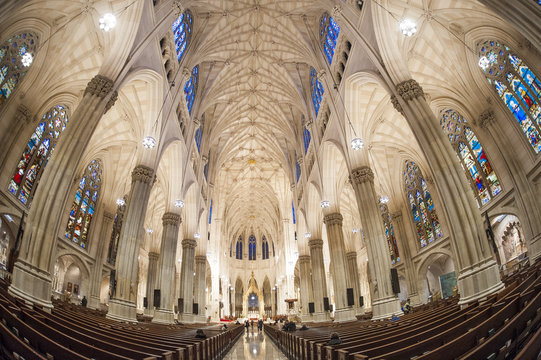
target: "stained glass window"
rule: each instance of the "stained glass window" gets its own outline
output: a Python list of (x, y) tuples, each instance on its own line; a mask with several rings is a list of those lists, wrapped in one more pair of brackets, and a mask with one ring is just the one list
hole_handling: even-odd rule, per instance
[(204, 166), (203, 172), (204, 174), (205, 179), (208, 183), (208, 175), (209, 167), (209, 163), (207, 162)]
[(208, 221), (210, 225), (211, 224), (212, 214), (213, 202), (212, 198), (210, 201), (209, 213), (209, 217)]
[(200, 151), (202, 141), (203, 129), (203, 124), (201, 124), (199, 128), (196, 130), (195, 137), (196, 144), (198, 151), (199, 153)]
[(483, 69), (490, 84), (493, 85), (498, 94), (507, 107), (513, 114), (534, 150), (538, 154), (541, 150), (541, 109), (540, 105), (541, 89), (541, 81), (519, 57), (513, 54), (508, 47), (492, 40), (483, 43), (479, 45), (480, 57), (486, 61), (486, 65)]
[(340, 28), (333, 18), (327, 13), (324, 13), (321, 18), (320, 23), (320, 40), (322, 44), (324, 53), (330, 65), (333, 59), (334, 53), (336, 46), (338, 37), (340, 32)]
[(180, 62), (191, 40), (192, 31), (193, 27), (193, 18), (191, 12), (187, 10), (178, 17), (176, 21), (172, 24), (172, 28), (174, 37), (177, 56), (178, 61)]
[(120, 236), (121, 228), (122, 230), (123, 219), (126, 208), (125, 200), (126, 202), (126, 197), (124, 197), (124, 205), (118, 205), (113, 224), (113, 228), (110, 242), (106, 262), (114, 266), (116, 262), (116, 258)]
[(320, 107), (322, 100), (323, 100), (324, 90), (322, 83), (318, 80), (316, 71), (312, 66), (310, 69), (310, 79), (312, 99), (316, 115), (317, 116), (319, 112)]
[(71, 240), (85, 249), (87, 248), (88, 238), (88, 233), (90, 226), (97, 204), (101, 183), (101, 178), (102, 172), (100, 160), (93, 160), (86, 168), (77, 188), (74, 201), (70, 211), (65, 235), (66, 239)]
[(301, 174), (301, 167), (299, 162), (297, 160), (296, 165), (296, 181), (298, 182), (300, 178)]
[(238, 259), (242, 260), (243, 256), (242, 254), (243, 244), (243, 240), (242, 235), (240, 235), (237, 241), (236, 246), (236, 259)]
[(388, 250), (390, 255), (391, 261), (393, 265), (400, 261), (399, 251), (397, 244), (397, 240), (394, 233), (394, 229), (388, 207), (386, 204), (380, 204), (380, 209), (382, 216), (385, 232), (386, 240), (387, 238)]
[(303, 134), (303, 139), (305, 154), (306, 154), (310, 144), (311, 139), (311, 135), (309, 130), (306, 128), (305, 127)]
[(292, 201), (292, 210), (293, 224), (296, 224), (296, 220), (295, 211), (294, 203)]
[(442, 233), (440, 223), (429, 191), (427, 187), (426, 182), (419, 167), (412, 161), (407, 161), (405, 165), (404, 176), (405, 188), (407, 199), (411, 209), (416, 228), (417, 237), (421, 247), (424, 247), (435, 240), (442, 237)]
[(262, 240), (262, 259), (269, 259), (269, 247), (268, 242), (265, 235), (263, 235)]
[(195, 66), (192, 71), (191, 77), (190, 78), (186, 83), (184, 89), (186, 103), (190, 114), (191, 114), (192, 109), (197, 90), (198, 82), (198, 66)]
[(256, 240), (254, 235), (252, 233), (249, 238), (249, 260), (256, 260)]
[(0, 46), (0, 109), (15, 89), (18, 83), (25, 75), (30, 67), (22, 64), (22, 57), (28, 53), (35, 57), (39, 38), (35, 33), (29, 32), (25, 32), (14, 36), (9, 39)]
[(59, 136), (64, 130), (68, 121), (68, 116), (67, 109), (61, 105), (57, 105), (52, 108), (43, 116), (41, 121), (30, 138), (24, 150), (13, 176), (8, 185), (8, 190), (22, 203), (29, 206), (46, 165), (57, 143)]
[(466, 173), (477, 201), (480, 206), (486, 204), (493, 197), (500, 193), (502, 189), (498, 179), (490, 163), (484, 150), (473, 131), (469, 126), (465, 118), (456, 111), (450, 109), (441, 112), (440, 124), (447, 135), (458, 156), (462, 166)]

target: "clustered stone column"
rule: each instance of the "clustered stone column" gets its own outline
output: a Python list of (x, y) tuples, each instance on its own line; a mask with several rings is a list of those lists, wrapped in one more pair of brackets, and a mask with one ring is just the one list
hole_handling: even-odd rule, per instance
[(313, 293), (312, 278), (310, 272), (310, 255), (300, 255), (298, 259), (299, 264), (300, 276), (301, 301), (302, 311), (302, 315), (308, 319), (311, 315), (309, 311), (309, 303), (313, 302)]
[(195, 321), (198, 322), (206, 322), (205, 316), (206, 296), (206, 270), (207, 260), (205, 255), (196, 255), (195, 258), (195, 269), (196, 277), (195, 275), (194, 294), (194, 303), (198, 303), (198, 313), (196, 314)]
[(160, 307), (154, 312), (153, 322), (164, 323), (173, 323), (174, 319), (174, 293), (176, 269), (175, 264), (175, 260), (177, 248), (177, 242), (179, 227), (181, 220), (180, 215), (169, 212), (163, 215), (162, 220), (163, 228), (159, 262), (158, 267), (157, 289), (160, 289)]
[(50, 271), (56, 258), (53, 254), (56, 250), (56, 246), (59, 228), (66, 225), (58, 223), (59, 219), (64, 219), (63, 213), (69, 200), (68, 196), (73, 185), (72, 180), (77, 177), (76, 171), (83, 154), (98, 123), (104, 113), (113, 105), (117, 98), (117, 93), (113, 89), (113, 81), (101, 75), (96, 75), (88, 84), (83, 96), (77, 108), (70, 118), (70, 123), (62, 136), (63, 141), (59, 142), (42, 175), (39, 186), (34, 197), (27, 221), (18, 259), (14, 265), (12, 283), (8, 290), (11, 294), (28, 302), (38, 304), (46, 308), (53, 308), (50, 298), (52, 284)]
[(315, 313), (313, 315), (315, 321), (326, 321), (328, 318), (328, 314), (324, 308), (324, 298), (328, 298), (324, 263), (323, 256), (323, 240), (319, 239), (312, 239), (309, 241), (310, 255), (312, 263), (312, 279), (314, 284), (318, 284), (313, 289), (315, 309)]
[(324, 216), (324, 222), (327, 229), (327, 233), (329, 250), (332, 266), (333, 286), (334, 290), (335, 310), (335, 321), (345, 321), (355, 319), (355, 314), (353, 309), (348, 306), (347, 297), (347, 285), (349, 276), (346, 265), (346, 253), (342, 226), (343, 218), (340, 213), (332, 213)]
[(152, 168), (142, 165), (137, 165), (132, 172), (132, 181), (129, 198), (121, 232), (119, 240), (119, 246), (116, 264), (116, 290), (113, 297), (110, 301), (109, 311), (107, 315), (108, 318), (124, 321), (136, 321), (136, 301), (138, 282), (138, 259), (139, 251), (144, 235), (144, 220), (150, 194), (155, 178), (154, 171)]
[(465, 304), (485, 297), (502, 289), (503, 285), (500, 279), (499, 269), (493, 256), (491, 246), (488, 242), (483, 226), (482, 220), (470, 187), (463, 175), (463, 170), (451, 145), (441, 128), (438, 121), (427, 102), (422, 88), (415, 80), (411, 79), (399, 83), (396, 87), (399, 98), (392, 96), (391, 100), (394, 106), (406, 119), (417, 139), (434, 177), (435, 183), (443, 205), (441, 213), (445, 215), (449, 229), (452, 248), (457, 260), (456, 266), (458, 270), (458, 286), (461, 297), (459, 304)]
[(148, 253), (148, 259), (147, 282), (147, 287), (146, 291), (147, 303), (148, 305), (146, 311), (148, 314), (152, 314), (155, 306), (154, 301), (154, 291), (156, 283), (157, 274), (158, 266), (158, 261), (160, 254), (153, 252)]
[(114, 219), (114, 215), (108, 212), (104, 212), (99, 236), (97, 244), (98, 248), (96, 252), (96, 257), (94, 266), (92, 269), (90, 289), (90, 292), (88, 300), (88, 307), (96, 309), (99, 309), (100, 305), (100, 294), (104, 259), (108, 250), (109, 242), (112, 230), (112, 224)]
[(387, 241), (384, 230), (382, 219), (374, 186), (374, 175), (371, 169), (367, 166), (362, 166), (353, 170), (350, 176), (350, 180), (356, 195), (361, 220), (366, 241), (370, 272), (372, 280), (372, 290), (373, 296), (372, 301), (373, 315), (373, 319), (378, 319), (392, 316), (394, 314), (400, 312), (400, 304), (393, 292), (390, 277), (390, 272), (391, 264)]
[(351, 286), (353, 289), (356, 312), (357, 313), (363, 312), (362, 309), (363, 308), (360, 303), (360, 298), (361, 294), (359, 274), (358, 270), (357, 259), (357, 254), (354, 250), (346, 254), (347, 262), (347, 267)]
[(179, 309), (182, 320), (190, 322), (193, 321), (193, 289), (194, 277), (193, 273), (194, 271), (195, 249), (197, 245), (197, 241), (193, 239), (184, 239), (182, 242), (182, 247), (183, 251), (182, 256), (180, 294), (183, 300), (183, 309)]

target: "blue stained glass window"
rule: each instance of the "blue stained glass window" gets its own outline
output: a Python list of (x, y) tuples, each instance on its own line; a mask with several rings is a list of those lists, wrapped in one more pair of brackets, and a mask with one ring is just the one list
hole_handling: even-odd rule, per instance
[(254, 235), (252, 233), (249, 238), (249, 260), (256, 260), (256, 240)]
[(385, 233), (387, 241), (389, 254), (390, 254), (391, 261), (393, 265), (400, 261), (399, 251), (397, 244), (397, 240), (394, 233), (394, 229), (388, 207), (386, 204), (380, 204), (380, 210), (382, 215)]
[(293, 224), (296, 224), (296, 220), (295, 211), (294, 203), (292, 201), (292, 210)]
[(442, 237), (442, 233), (441, 228), (437, 214), (425, 181), (421, 171), (417, 165), (412, 161), (407, 161), (405, 167), (404, 176), (405, 188), (408, 202), (410, 206), (415, 224), (417, 237), (421, 247), (424, 247), (435, 240)]
[(29, 205), (39, 183), (39, 181), (47, 163), (58, 141), (59, 136), (64, 130), (68, 121), (68, 116), (67, 109), (60, 104), (51, 108), (42, 118), (42, 122), (40, 122), (31, 136), (18, 163), (14, 174), (8, 185), (8, 191), (14, 195), (22, 204)]
[(330, 65), (332, 62), (335, 50), (337, 44), (337, 40), (340, 32), (340, 28), (333, 18), (326, 13), (322, 15), (320, 23), (320, 38), (323, 48), (324, 53)]
[(495, 41), (489, 40), (479, 45), (479, 55), (487, 62), (487, 66), (483, 68), (488, 81), (494, 88), (506, 106), (514, 116), (529, 142), (536, 153), (541, 152), (541, 108), (540, 104), (541, 90), (541, 81), (520, 58), (512, 53), (510, 48)]
[(192, 71), (191, 77), (190, 78), (186, 83), (184, 88), (185, 98), (189, 113), (191, 114), (192, 109), (196, 94), (197, 90), (198, 82), (198, 77), (199, 73), (198, 70), (198, 66), (195, 66)]
[(200, 151), (201, 146), (203, 131), (203, 125), (201, 124), (199, 128), (196, 130), (195, 137), (196, 145), (199, 153)]
[(78, 187), (70, 212), (65, 234), (66, 239), (71, 240), (86, 250), (88, 244), (88, 233), (93, 215), (96, 207), (101, 184), (101, 177), (102, 173), (100, 160), (93, 160), (86, 168)]
[(172, 28), (174, 37), (177, 56), (178, 61), (180, 62), (185, 52), (185, 51), (191, 40), (191, 37), (193, 25), (193, 18), (191, 12), (187, 10), (178, 17), (176, 21), (172, 24)]
[(304, 149), (305, 153), (306, 154), (310, 144), (311, 139), (311, 135), (309, 130), (306, 128), (305, 127), (303, 134)]
[(317, 116), (319, 112), (320, 106), (323, 99), (324, 91), (324, 89), (322, 83), (318, 80), (317, 75), (315, 70), (312, 66), (310, 69), (310, 79), (312, 99), (316, 115)]
[(209, 217), (208, 221), (210, 225), (211, 224), (212, 214), (213, 202), (212, 198), (210, 201), (209, 213)]
[(243, 240), (242, 235), (240, 235), (237, 241), (236, 246), (236, 259), (238, 259), (242, 260), (243, 256)]

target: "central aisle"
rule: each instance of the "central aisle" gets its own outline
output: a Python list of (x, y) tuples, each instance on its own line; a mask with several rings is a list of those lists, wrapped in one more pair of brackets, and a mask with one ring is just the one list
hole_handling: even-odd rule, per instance
[(252, 331), (251, 329), (247, 334), (244, 330), (244, 334), (227, 354), (224, 359), (228, 360), (255, 359), (278, 360), (287, 360), (287, 358), (263, 332), (258, 332), (257, 328)]

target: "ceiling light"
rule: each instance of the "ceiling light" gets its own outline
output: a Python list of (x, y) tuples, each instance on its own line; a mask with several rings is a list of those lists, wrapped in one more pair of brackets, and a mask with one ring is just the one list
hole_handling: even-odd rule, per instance
[(116, 200), (116, 204), (119, 206), (124, 206), (126, 202), (125, 201), (123, 198), (119, 198)]
[(364, 147), (364, 143), (362, 139), (358, 138), (354, 138), (351, 142), (351, 145), (352, 149), (356, 151), (361, 149)]
[(23, 56), (22, 55), (21, 61), (23, 65), (23, 66), (28, 67), (32, 64), (33, 58), (33, 57), (31, 53), (26, 52)]
[(99, 23), (100, 29), (101, 29), (106, 32), (107, 32), (116, 26), (117, 22), (116, 16), (110, 13), (106, 13), (99, 19)]
[(415, 22), (409, 19), (405, 19), (400, 22), (400, 29), (403, 35), (410, 37), (414, 35), (417, 31), (417, 30)]
[(389, 197), (387, 196), (381, 196), (379, 201), (380, 201), (381, 204), (387, 204), (389, 201)]
[(478, 65), (484, 70), (485, 70), (490, 66), (490, 62), (488, 58), (486, 56), (482, 56), (479, 60)]
[(156, 144), (156, 140), (152, 137), (150, 136), (146, 136), (145, 138), (144, 136), (142, 143), (144, 148), (149, 149), (150, 149), (154, 148)]
[(304, 235), (305, 238), (310, 238), (311, 237), (311, 233), (310, 232), (306, 232)]
[(176, 199), (175, 204), (174, 206), (178, 208), (183, 208), (185, 204), (183, 200), (177, 200)]
[(329, 208), (330, 206), (330, 201), (326, 200), (322, 200), (324, 201), (321, 201), (321, 207), (324, 208)]

